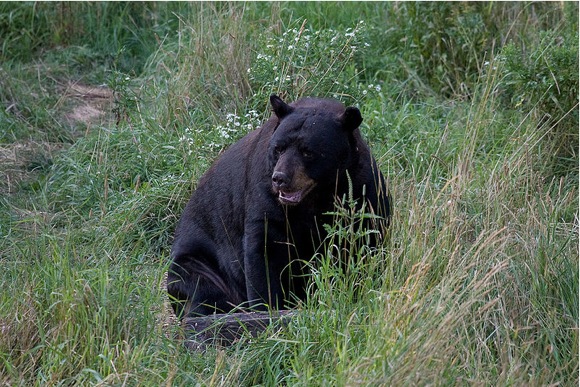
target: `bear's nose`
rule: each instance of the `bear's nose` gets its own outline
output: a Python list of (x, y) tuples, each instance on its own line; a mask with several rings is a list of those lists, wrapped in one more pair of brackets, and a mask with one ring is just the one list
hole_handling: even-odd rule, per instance
[(288, 186), (290, 182), (290, 180), (287, 174), (283, 173), (284, 172), (275, 171), (272, 176), (272, 180), (276, 187), (279, 188), (283, 188)]

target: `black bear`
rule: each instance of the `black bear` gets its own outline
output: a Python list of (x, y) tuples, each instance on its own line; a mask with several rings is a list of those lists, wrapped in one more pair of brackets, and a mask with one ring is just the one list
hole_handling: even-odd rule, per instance
[(306, 295), (307, 279), (305, 262), (309, 261), (325, 236), (322, 224), (332, 221), (335, 199), (351, 192), (354, 198), (367, 203), (366, 209), (375, 213), (374, 219), (383, 219), (372, 226), (382, 229), (387, 226), (390, 215), (389, 197), (384, 179), (358, 129), (362, 121), (361, 112), (355, 107), (347, 107), (335, 100), (305, 98), (288, 105), (275, 94), (270, 99), (274, 114), (262, 127), (253, 131), (227, 149), (200, 180), (178, 223), (171, 253), (172, 261), (168, 276), (168, 290), (175, 313), (181, 317), (227, 312), (240, 305), (262, 310), (266, 308), (287, 308), (294, 297), (304, 299)]

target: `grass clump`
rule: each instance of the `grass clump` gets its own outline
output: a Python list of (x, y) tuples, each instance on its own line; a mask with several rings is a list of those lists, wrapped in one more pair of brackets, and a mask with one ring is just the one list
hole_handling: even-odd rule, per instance
[[(61, 4), (56, 7), (25, 3), (3, 3), (3, 37), (0, 98), (0, 261), (2, 265), (0, 303), (0, 383), (15, 385), (97, 384), (310, 385), (489, 384), (578, 385), (578, 150), (577, 5), (570, 3), (416, 4), (372, 3), (352, 4), (292, 3), (142, 4)], [(361, 109), (365, 120), (361, 128), (390, 184), (395, 213), (386, 240), (375, 250), (366, 249), (356, 225), (360, 216), (347, 200), (337, 207), (326, 244), (313, 263), (312, 292), (286, 330), (274, 330), (226, 349), (211, 349), (204, 354), (190, 353), (177, 341), (178, 327), (171, 314), (163, 285), (173, 228), (197, 180), (221, 151), (269, 116), (267, 100), (271, 92), (285, 93), (289, 100), (307, 95), (336, 97)], [(350, 257), (340, 268), (337, 262), (346, 254)]]

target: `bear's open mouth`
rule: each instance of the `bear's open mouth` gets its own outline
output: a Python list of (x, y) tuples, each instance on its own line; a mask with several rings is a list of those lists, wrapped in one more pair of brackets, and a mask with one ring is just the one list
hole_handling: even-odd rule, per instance
[(281, 204), (288, 205), (295, 205), (299, 204), (308, 193), (314, 188), (315, 184), (313, 184), (299, 191), (291, 192), (280, 190), (278, 192), (278, 199)]
[(278, 195), (279, 201), (283, 204), (297, 204), (301, 201), (302, 197), (302, 192), (304, 191), (293, 192), (289, 192), (279, 191), (279, 197)]

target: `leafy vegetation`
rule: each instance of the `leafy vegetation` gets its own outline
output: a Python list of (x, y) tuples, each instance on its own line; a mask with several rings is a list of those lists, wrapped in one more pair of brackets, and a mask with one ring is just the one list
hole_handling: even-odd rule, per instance
[[(578, 4), (570, 2), (530, 3), (227, 3), (60, 3), (0, 3), (0, 264), (0, 383), (10, 385), (130, 384), (139, 385), (396, 385), (405, 384), (578, 385), (578, 339)], [(286, 330), (272, 330), (226, 349), (211, 349), (205, 354), (187, 352), (178, 340), (179, 328), (168, 307), (164, 284), (173, 229), (197, 180), (223, 149), (268, 118), (268, 96), (275, 91), (291, 100), (308, 95), (331, 97), (359, 106), (365, 116), (362, 129), (389, 183), (396, 211), (386, 242), (374, 252), (363, 247), (364, 235), (352, 227), (358, 216), (347, 199), (338, 205), (327, 242), (313, 262), (313, 292)], [(346, 241), (354, 242), (348, 265), (339, 269), (335, 263)]]

